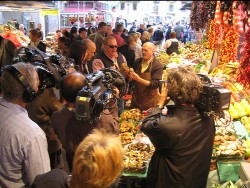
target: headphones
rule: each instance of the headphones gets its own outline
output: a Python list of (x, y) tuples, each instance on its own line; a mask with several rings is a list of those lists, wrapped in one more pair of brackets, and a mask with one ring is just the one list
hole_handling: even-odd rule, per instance
[(14, 66), (10, 65), (9, 65), (4, 68), (4, 70), (5, 70), (9, 72), (23, 85), (25, 89), (22, 95), (22, 98), (25, 103), (31, 102), (31, 101), (35, 99), (36, 95), (36, 94), (35, 90), (31, 87), (28, 81)]

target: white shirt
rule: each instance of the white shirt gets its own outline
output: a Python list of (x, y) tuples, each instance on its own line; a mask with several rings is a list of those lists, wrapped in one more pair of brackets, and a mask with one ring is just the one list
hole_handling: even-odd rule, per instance
[(178, 42), (179, 45), (179, 41), (175, 38), (171, 39), (166, 40), (166, 41), (163, 47), (165, 49), (169, 48), (171, 46), (172, 42)]
[(36, 176), (36, 175), (45, 173), (51, 170), (50, 165), (50, 161), (48, 153), (47, 144), (47, 140), (44, 131), (34, 122), (29, 118), (26, 109), (25, 109), (18, 105), (10, 102), (0, 97), (0, 117), (1, 115), (0, 124), (0, 136), (1, 140), (0, 149), (0, 187), (9, 187), (13, 188), (26, 187), (30, 186), (33, 182)]
[(142, 49), (141, 45), (137, 44), (136, 43), (135, 50), (135, 60), (142, 57)]

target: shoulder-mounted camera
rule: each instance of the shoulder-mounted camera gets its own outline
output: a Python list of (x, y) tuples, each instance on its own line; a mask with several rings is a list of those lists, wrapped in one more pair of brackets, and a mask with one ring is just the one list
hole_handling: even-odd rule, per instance
[(223, 110), (228, 110), (230, 105), (231, 91), (227, 89), (223, 86), (218, 84), (215, 84), (211, 83), (211, 81), (207, 76), (202, 74), (198, 74), (200, 77), (203, 83), (203, 86), (199, 97), (196, 103), (195, 104), (196, 107), (207, 115), (209, 115), (208, 116), (222, 113)]
[(116, 87), (119, 89), (119, 96), (121, 97), (126, 94), (126, 83), (125, 79), (122, 74), (118, 71), (114, 69), (109, 68), (105, 68), (97, 72), (91, 73), (86, 75), (87, 83), (78, 93), (76, 100), (76, 115), (77, 119), (84, 121), (94, 121), (99, 118), (101, 112), (105, 109), (110, 109), (110, 102), (116, 102), (115, 94), (113, 88)]

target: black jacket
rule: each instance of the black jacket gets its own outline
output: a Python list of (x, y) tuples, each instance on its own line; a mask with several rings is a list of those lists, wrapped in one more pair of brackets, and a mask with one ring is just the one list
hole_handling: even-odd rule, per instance
[[(114, 63), (111, 59), (106, 56), (104, 52), (99, 53), (101, 54), (96, 54), (94, 58), (95, 59), (100, 59), (104, 65), (105, 68), (108, 68), (113, 66), (114, 64)], [(124, 61), (121, 53), (119, 51), (118, 54), (117, 62), (119, 66), (123, 63), (124, 63)]]
[(124, 45), (120, 47), (118, 47), (117, 51), (121, 53), (126, 59), (128, 67), (132, 67), (134, 63), (135, 59), (135, 51), (131, 49), (130, 50), (127, 44)]
[(155, 30), (155, 32), (153, 34), (153, 41), (162, 41), (164, 38), (163, 31), (162, 31), (159, 29)]
[(155, 147), (155, 151), (151, 159), (147, 177), (148, 184), (150, 188), (205, 188), (209, 171), (212, 153), (215, 130), (214, 121), (212, 117), (202, 117), (196, 107), (182, 106), (167, 106), (168, 110), (168, 114), (165, 116), (161, 115), (161, 111), (159, 108), (155, 108), (151, 111), (150, 115), (143, 120), (141, 127), (142, 132), (147, 135)]
[[(41, 40), (37, 46), (37, 48), (45, 53), (46, 53), (46, 46)], [(31, 46), (31, 43), (29, 43), (28, 46)]]
[(9, 40), (4, 38), (0, 35), (0, 70), (3, 69), (4, 66), (13, 64), (13, 58), (15, 57), (17, 50), (16, 46)]

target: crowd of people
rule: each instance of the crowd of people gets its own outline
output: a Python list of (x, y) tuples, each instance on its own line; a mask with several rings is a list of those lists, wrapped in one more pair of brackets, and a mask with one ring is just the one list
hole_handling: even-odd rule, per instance
[[(50, 87), (38, 94), (38, 90), (43, 87), (36, 66), (27, 62), (19, 62), (15, 63), (7, 60), (7, 56), (15, 57), (17, 48), (10, 39), (0, 38), (2, 53), (0, 49), (1, 71), (0, 126), (1, 130), (0, 161), (0, 187), (7, 187), (56, 187), (81, 187), (102, 188), (119, 186), (119, 180), (123, 167), (123, 160), (124, 152), (118, 136), (120, 127), (119, 122), (119, 116), (124, 110), (124, 101), (117, 86), (112, 87), (114, 100), (110, 101), (108, 107), (104, 107), (97, 121), (92, 122), (79, 120), (76, 116), (76, 105), (77, 93), (87, 84), (86, 75), (107, 68), (116, 70), (123, 76), (127, 90), (126, 93), (132, 95), (131, 108), (137, 108), (143, 111), (148, 111), (149, 115), (144, 119), (141, 125), (141, 131), (147, 135), (156, 149), (149, 164), (148, 174), (143, 186), (148, 188), (183, 187), (205, 187), (208, 175), (214, 136), (214, 122), (212, 117), (204, 117), (194, 104), (198, 98), (202, 83), (194, 70), (187, 66), (171, 69), (168, 73), (166, 84), (163, 84), (159, 94), (160, 79), (162, 81), (163, 65), (153, 56), (157, 50), (164, 47), (168, 55), (176, 51), (180, 40), (179, 36), (182, 30), (168, 29), (165, 33), (159, 25), (155, 31), (150, 27), (146, 29), (143, 23), (138, 30), (134, 24), (128, 32), (122, 24), (118, 23), (113, 27), (105, 22), (99, 22), (97, 29), (72, 27), (70, 31), (64, 30), (58, 30), (53, 40), (58, 43), (58, 54), (74, 60), (74, 68), (61, 78), (59, 88)], [(41, 32), (37, 29), (33, 29), (27, 32), (31, 40), (28, 46), (46, 52), (46, 44), (43, 45)], [(65, 149), (68, 172), (64, 168), (63, 151)], [(161, 113), (163, 107), (167, 107), (168, 111), (167, 115)], [(173, 101), (175, 105), (168, 105), (169, 100)], [(164, 39), (169, 32), (169, 39)]]

